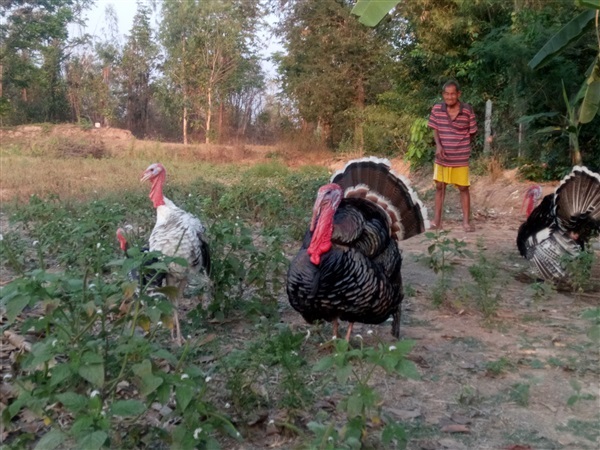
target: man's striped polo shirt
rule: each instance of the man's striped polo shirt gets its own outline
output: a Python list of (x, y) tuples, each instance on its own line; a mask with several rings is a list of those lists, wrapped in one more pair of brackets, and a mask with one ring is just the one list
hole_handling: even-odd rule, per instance
[(438, 131), (440, 140), (446, 155), (445, 159), (438, 155), (435, 158), (435, 163), (447, 167), (457, 167), (468, 166), (471, 149), (471, 138), (477, 131), (477, 126), (474, 112), (471, 105), (466, 103), (460, 103), (460, 109), (458, 114), (454, 120), (451, 120), (447, 111), (447, 105), (442, 102), (434, 105), (431, 112), (428, 123), (429, 127)]

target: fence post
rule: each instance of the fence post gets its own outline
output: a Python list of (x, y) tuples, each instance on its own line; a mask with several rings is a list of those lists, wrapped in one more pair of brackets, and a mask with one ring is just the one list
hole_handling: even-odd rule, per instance
[(524, 127), (523, 123), (519, 123), (518, 140), (518, 158), (521, 159), (522, 155), (522, 144), (524, 131)]
[(491, 147), (491, 141), (492, 133), (491, 126), (492, 106), (492, 102), (489, 98), (486, 102), (485, 119), (485, 131), (484, 148), (483, 152), (485, 156), (489, 156)]

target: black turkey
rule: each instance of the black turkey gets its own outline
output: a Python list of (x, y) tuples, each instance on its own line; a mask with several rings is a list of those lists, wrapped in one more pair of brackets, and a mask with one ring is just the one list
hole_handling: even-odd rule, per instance
[[(546, 195), (519, 228), (516, 243), (520, 254), (527, 259), (545, 280), (555, 283), (568, 283), (570, 277), (564, 263), (568, 258), (577, 256), (585, 247), (591, 238), (600, 232), (600, 176), (584, 167), (576, 165), (570, 174), (565, 177), (553, 194)], [(526, 195), (535, 195), (531, 188)]]
[(174, 333), (173, 337), (179, 346), (183, 342), (178, 316), (178, 304), (190, 274), (210, 273), (210, 258), (209, 247), (205, 235), (205, 227), (197, 217), (176, 206), (173, 202), (163, 195), (163, 187), (166, 177), (166, 170), (162, 164), (154, 163), (149, 166), (142, 175), (141, 181), (151, 181), (152, 185), (149, 197), (152, 201), (157, 213), (157, 220), (149, 239), (149, 251), (161, 251), (165, 256), (184, 258), (187, 262), (187, 266), (171, 263), (166, 278), (167, 285), (177, 287), (177, 293), (174, 303)]
[(320, 320), (332, 322), (334, 334), (337, 338), (338, 319), (350, 322), (345, 340), (350, 340), (353, 323), (378, 324), (393, 316), (392, 334), (399, 338), (400, 306), (403, 296), (401, 269), (402, 257), (398, 242), (424, 232), (426, 228), (426, 210), (406, 181), (391, 170), (389, 161), (371, 157), (350, 161), (343, 169), (332, 176), (331, 183), (321, 187), (318, 192), (309, 229), (306, 234), (299, 252), (291, 262), (287, 276), (286, 288), (290, 304), (310, 323)]

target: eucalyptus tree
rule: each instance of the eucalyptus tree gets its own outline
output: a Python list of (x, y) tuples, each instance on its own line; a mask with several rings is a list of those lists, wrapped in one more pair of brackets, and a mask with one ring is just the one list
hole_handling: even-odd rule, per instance
[(149, 6), (138, 0), (137, 11), (134, 17), (132, 27), (123, 51), (121, 70), (123, 89), (125, 95), (124, 108), (127, 128), (135, 135), (139, 137), (144, 137), (148, 129), (149, 107), (152, 96), (152, 89), (151, 80), (158, 59), (159, 49), (153, 37), (153, 31), (150, 24), (151, 11)]
[(10, 123), (19, 123), (33, 121), (59, 121), (69, 118), (69, 105), (66, 95), (66, 87), (62, 73), (62, 68), (68, 49), (77, 43), (69, 39), (68, 24), (80, 21), (81, 12), (91, 4), (93, 0), (3, 0), (0, 12), (0, 70), (0, 93), (4, 103), (10, 102), (11, 106), (8, 118)]
[(214, 134), (213, 127), (213, 116), (218, 106), (226, 99), (228, 82), (244, 60), (251, 57), (256, 51), (257, 30), (262, 16), (262, 10), (259, 0), (227, 0), (213, 1), (191, 0), (183, 2), (168, 0), (163, 3), (160, 36), (165, 52), (164, 74), (177, 97), (181, 112), (181, 119), (184, 143), (188, 142), (188, 121), (194, 127), (202, 128), (206, 143), (210, 143)]
[(227, 121), (230, 129), (235, 133), (236, 139), (246, 136), (249, 127), (254, 119), (257, 115), (257, 110), (261, 108), (263, 102), (265, 87), (265, 78), (258, 57), (249, 57), (242, 60), (224, 87), (223, 91), (227, 94), (225, 101), (221, 101), (219, 112), (219, 135), (225, 138), (225, 121)]
[(114, 6), (109, 4), (105, 10), (105, 25), (101, 28), (99, 36), (90, 37), (90, 43), (73, 54), (66, 63), (65, 75), (67, 84), (69, 101), (71, 105), (73, 120), (80, 124), (84, 121), (101, 123), (105, 126), (113, 126), (118, 123), (119, 116), (118, 109), (118, 98), (122, 48), (118, 27), (118, 18)]
[(294, 0), (288, 2), (282, 12), (278, 30), (282, 37), (285, 54), (280, 54), (278, 70), (284, 93), (293, 100), (303, 121), (315, 130), (328, 145), (335, 146), (344, 139), (354, 141), (354, 146), (363, 149), (363, 112), (366, 105), (373, 102), (382, 87), (374, 80), (381, 80), (384, 68), (390, 63), (390, 45), (378, 32), (359, 23), (350, 13), (354, 2), (345, 0)]

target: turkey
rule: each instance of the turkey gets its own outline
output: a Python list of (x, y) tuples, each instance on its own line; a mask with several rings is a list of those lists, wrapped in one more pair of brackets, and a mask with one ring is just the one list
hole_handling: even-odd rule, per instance
[(209, 247), (205, 237), (205, 228), (199, 219), (193, 215), (179, 208), (170, 200), (163, 195), (163, 187), (166, 177), (165, 167), (159, 163), (154, 163), (149, 166), (142, 175), (141, 182), (149, 181), (153, 184), (149, 195), (157, 214), (157, 219), (149, 239), (149, 251), (161, 251), (166, 256), (184, 258), (187, 262), (187, 267), (174, 263), (170, 264), (166, 279), (167, 285), (175, 287), (177, 292), (174, 304), (174, 324), (173, 337), (178, 345), (182, 344), (182, 339), (178, 315), (178, 305), (189, 275), (194, 273), (198, 274), (204, 272), (207, 276), (210, 272), (210, 258)]
[[(142, 263), (142, 277), (140, 278), (139, 270), (136, 268), (132, 269), (128, 274), (130, 280), (139, 284), (139, 288), (148, 287), (161, 287), (165, 278), (165, 274), (154, 269), (149, 268), (149, 266), (159, 261), (157, 258), (145, 258)], [(129, 248), (129, 244), (127, 240), (126, 233), (123, 228), (118, 228), (116, 234), (119, 245), (125, 256), (128, 258), (130, 257), (128, 253)], [(149, 249), (146, 245), (140, 249), (142, 253), (148, 253)]]
[(393, 316), (392, 335), (399, 338), (400, 304), (403, 298), (401, 271), (402, 257), (398, 242), (424, 232), (428, 223), (426, 210), (406, 181), (392, 171), (388, 160), (371, 157), (351, 161), (343, 169), (332, 176), (331, 183), (323, 186), (318, 191), (310, 225), (299, 251), (291, 263), (287, 274), (286, 289), (290, 304), (309, 324), (321, 319), (333, 323), (334, 338), (338, 336), (338, 319), (349, 322), (346, 339), (350, 339), (354, 322), (378, 325)]
[[(565, 177), (553, 194), (546, 195), (538, 206), (529, 214), (527, 219), (519, 228), (516, 242), (519, 253), (529, 261), (545, 280), (555, 283), (568, 283), (569, 275), (564, 263), (566, 259), (577, 256), (585, 247), (589, 240), (600, 232), (600, 176), (584, 167), (576, 165), (570, 174)], [(541, 189), (530, 188), (526, 194), (526, 200), (532, 205), (536, 196), (541, 198)]]

